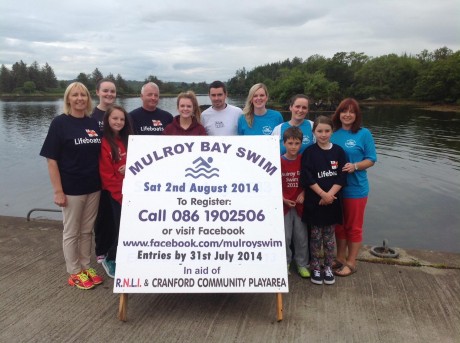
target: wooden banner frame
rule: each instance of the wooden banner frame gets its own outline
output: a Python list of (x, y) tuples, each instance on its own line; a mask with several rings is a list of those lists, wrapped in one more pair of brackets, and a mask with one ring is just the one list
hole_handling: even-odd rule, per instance
[[(126, 293), (122, 293), (124, 294), (120, 294), (119, 303), (119, 308), (117, 318), (121, 321), (125, 322), (127, 321), (128, 299), (128, 294)], [(276, 317), (278, 322), (279, 322), (283, 320), (283, 302), (282, 293), (276, 293)]]

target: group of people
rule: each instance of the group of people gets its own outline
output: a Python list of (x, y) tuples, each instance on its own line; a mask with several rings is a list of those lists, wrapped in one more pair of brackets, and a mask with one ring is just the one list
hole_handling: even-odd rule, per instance
[[(278, 135), (280, 141), (287, 265), (294, 259), (300, 276), (309, 277), (317, 284), (334, 282), (333, 268), (336, 275), (346, 276), (356, 272), (356, 259), (362, 239), (362, 229), (368, 189), (366, 170), (377, 160), (371, 132), (361, 126), (362, 118), (358, 103), (352, 99), (346, 99), (340, 104), (332, 118), (320, 116), (313, 122), (306, 119), (310, 100), (304, 95), (295, 95), (290, 103), (291, 119), (285, 123), (280, 112), (266, 108), (269, 97), (267, 87), (260, 82), (251, 87), (243, 110), (227, 103), (227, 89), (222, 81), (214, 81), (209, 85), (209, 95), (212, 105), (202, 113), (195, 95), (192, 91), (180, 93), (177, 98), (177, 116), (159, 108), (160, 90), (155, 83), (149, 82), (142, 86), (140, 97), (143, 105), (129, 113), (116, 103), (116, 86), (112, 80), (102, 78), (95, 89), (100, 103), (93, 109), (90, 93), (82, 83), (74, 82), (67, 87), (64, 96), (64, 113), (53, 119), (39, 155), (46, 157), (56, 205), (63, 209), (63, 248), (69, 285), (82, 289), (90, 289), (102, 283), (103, 279), (91, 265), (92, 232), (94, 228), (96, 261), (101, 264), (109, 277), (114, 278), (122, 202), (122, 184), (124, 178), (129, 135), (213, 135), (218, 136), (241, 135)], [(324, 271), (319, 261), (321, 250), (324, 249)], [(288, 181), (286, 175), (295, 175), (296, 182)], [(335, 246), (334, 232), (337, 240), (337, 250)]]
[(273, 134), (279, 135), (281, 144), (281, 164), (287, 265), (289, 271), (291, 261), (294, 260), (300, 276), (311, 280), (315, 284), (335, 284), (335, 276), (346, 277), (356, 272), (356, 262), (362, 240), (365, 207), (367, 202), (369, 188), (366, 169), (374, 165), (377, 159), (374, 141), (370, 131), (362, 126), (362, 115), (358, 102), (351, 98), (343, 99), (331, 117), (320, 115), (313, 122), (307, 119), (309, 100), (305, 95), (297, 95), (292, 98), (290, 105), (291, 119), (276, 127)]

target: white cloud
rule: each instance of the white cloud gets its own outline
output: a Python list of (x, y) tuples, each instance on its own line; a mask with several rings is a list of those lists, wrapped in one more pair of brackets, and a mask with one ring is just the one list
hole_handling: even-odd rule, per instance
[(243, 0), (221, 1), (200, 0), (191, 2), (184, 0), (147, 2), (138, 0), (107, 0), (70, 2), (57, 0), (24, 0), (17, 4), (4, 1), (0, 2), (0, 63), (9, 67), (20, 59), (29, 64), (36, 60), (39, 64), (49, 63), (59, 79), (73, 79), (81, 72), (90, 73), (97, 67), (105, 76), (109, 73), (120, 74), (126, 79), (142, 80), (152, 74), (165, 81), (208, 82), (216, 79), (227, 80), (233, 76), (236, 70), (244, 67), (249, 70), (256, 66), (296, 57), (306, 58), (316, 54), (331, 58), (336, 52), (362, 52), (373, 57), (393, 53), (405, 53), (416, 54), (425, 49), (430, 51), (446, 46), (455, 51), (460, 49), (458, 14), (460, 7), (458, 0), (429, 0), (422, 2), (411, 0), (370, 1), (358, 0), (347, 2), (336, 0), (325, 1), (299, 0), (284, 2), (278, 0), (252, 1)]

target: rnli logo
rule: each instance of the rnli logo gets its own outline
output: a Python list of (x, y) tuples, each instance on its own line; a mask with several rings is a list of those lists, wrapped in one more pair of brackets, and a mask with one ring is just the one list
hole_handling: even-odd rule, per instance
[(356, 141), (352, 139), (348, 139), (345, 143), (345, 146), (348, 148), (352, 148), (356, 146)]
[(336, 170), (338, 167), (338, 161), (330, 161), (332, 170)]
[(262, 130), (263, 134), (266, 135), (271, 135), (272, 131), (272, 128), (269, 126), (264, 126)]
[(154, 127), (162, 126), (162, 122), (159, 120), (152, 120), (152, 123)]
[(98, 137), (98, 135), (96, 131), (95, 130), (87, 129), (85, 130), (89, 137)]
[(310, 144), (310, 138), (308, 136), (304, 135), (303, 140), (303, 144), (306, 145)]

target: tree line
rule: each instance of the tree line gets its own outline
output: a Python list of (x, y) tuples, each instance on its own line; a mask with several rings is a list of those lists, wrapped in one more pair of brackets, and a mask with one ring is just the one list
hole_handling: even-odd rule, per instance
[(372, 58), (363, 53), (351, 52), (338, 52), (331, 58), (326, 58), (320, 55), (314, 55), (304, 60), (298, 57), (279, 62), (258, 66), (248, 72), (244, 67), (238, 70), (235, 75), (227, 83), (228, 89), (231, 94), (246, 95), (252, 85), (259, 82), (265, 83), (270, 91), (270, 97), (281, 103), (286, 103), (292, 95), (301, 93), (311, 96), (315, 101), (336, 102), (345, 97), (354, 97), (358, 99), (374, 99), (391, 100), (395, 99), (431, 101), (436, 102), (460, 104), (460, 51), (454, 52), (445, 46), (432, 52), (425, 50), (415, 56), (390, 54)]
[[(333, 104), (345, 97), (354, 97), (358, 99), (401, 100), (423, 100), (442, 103), (460, 103), (460, 51), (454, 52), (445, 46), (431, 52), (424, 50), (415, 56), (390, 54), (372, 58), (363, 53), (351, 52), (338, 52), (331, 59), (318, 55), (313, 55), (304, 60), (299, 57), (279, 62), (262, 65), (248, 71), (244, 67), (236, 71), (235, 75), (227, 81), (228, 92), (233, 95), (246, 96), (251, 86), (256, 83), (263, 82), (269, 87), (271, 99), (284, 105), (292, 95), (302, 93), (312, 97), (316, 103)], [(149, 81), (156, 82), (163, 94), (177, 94), (182, 91), (191, 90), (198, 94), (207, 94), (209, 85), (205, 82), (193, 83), (163, 81), (152, 75), (141, 81), (126, 80), (118, 73), (116, 77), (111, 73), (105, 76), (96, 68), (91, 74), (79, 73), (75, 80), (58, 81), (51, 66), (47, 63), (42, 67), (35, 61), (29, 66), (21, 60), (13, 65), (11, 71), (3, 64), (0, 69), (0, 93), (6, 93), (63, 92), (69, 83), (76, 80), (86, 85), (90, 91), (94, 91), (99, 80), (105, 78), (113, 80), (116, 85), (118, 95), (138, 94), (142, 85)]]
[(21, 60), (21, 61), (13, 64), (11, 70), (2, 64), (0, 71), (0, 93), (9, 93), (18, 92), (30, 94), (36, 91), (45, 92), (58, 87), (58, 82), (51, 66), (47, 63), (42, 67), (35, 61), (29, 66)]
[(21, 60), (13, 64), (11, 71), (3, 64), (0, 69), (0, 93), (30, 94), (39, 93), (63, 93), (65, 89), (71, 82), (76, 81), (83, 83), (90, 91), (95, 91), (98, 82), (102, 79), (110, 79), (115, 83), (117, 90), (117, 94), (121, 96), (126, 95), (138, 94), (143, 84), (147, 82), (155, 82), (160, 88), (162, 93), (175, 94), (188, 90), (192, 90), (199, 94), (207, 94), (209, 85), (205, 82), (196, 83), (174, 82), (166, 82), (159, 80), (156, 76), (150, 75), (142, 81), (125, 80), (119, 73), (115, 76), (111, 73), (104, 76), (97, 67), (93, 72), (88, 74), (81, 72), (72, 80), (57, 80), (54, 71), (51, 66), (47, 63), (42, 67), (35, 61), (29, 66)]

